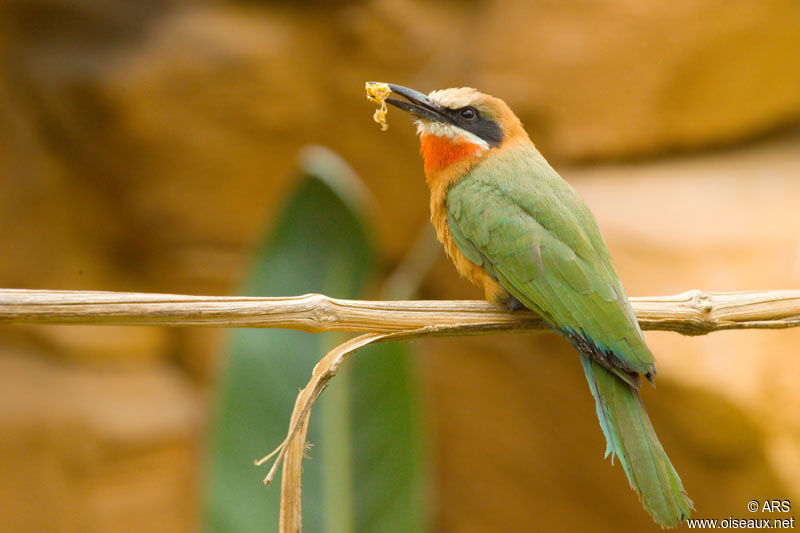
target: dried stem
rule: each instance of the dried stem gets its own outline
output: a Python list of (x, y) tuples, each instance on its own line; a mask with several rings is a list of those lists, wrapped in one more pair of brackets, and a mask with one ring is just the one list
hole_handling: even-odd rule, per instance
[[(505, 312), (484, 301), (368, 301), (336, 299), (317, 294), (280, 298), (226, 297), (83, 291), (60, 291), (0, 289), (0, 323), (77, 324), (225, 327), (263, 327), (296, 329), (309, 332), (342, 331), (380, 333), (411, 330), (432, 326), (460, 326), (456, 331), (448, 330), (445, 334), (486, 334), (502, 332), (528, 332), (547, 328), (535, 314), (527, 312)], [(687, 335), (698, 335), (720, 330), (754, 328), (786, 328), (800, 325), (800, 290), (712, 293), (694, 290), (672, 296), (631, 298), (635, 313), (643, 329), (673, 331)]]
[(344, 358), (366, 345), (398, 334), (376, 334), (372, 333), (359, 336), (344, 343), (333, 349), (314, 367), (310, 381), (298, 396), (291, 416), (287, 438), (279, 448), (278, 454), (265, 482), (270, 480), (281, 459), (284, 459), (281, 490), (280, 523), (280, 531), (293, 533), (302, 531), (302, 493), (301, 489), (302, 473), (302, 463), (304, 455), (306, 437), (311, 408), (327, 386), (328, 381), (336, 374)]

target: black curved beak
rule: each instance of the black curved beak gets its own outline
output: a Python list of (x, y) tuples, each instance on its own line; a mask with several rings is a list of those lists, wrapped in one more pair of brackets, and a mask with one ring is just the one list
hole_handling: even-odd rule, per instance
[(443, 109), (431, 101), (425, 94), (406, 87), (389, 83), (388, 86), (393, 92), (407, 99), (408, 101), (391, 98), (386, 98), (386, 103), (390, 104), (402, 110), (424, 119), (440, 122), (450, 122), (450, 117), (444, 113)]

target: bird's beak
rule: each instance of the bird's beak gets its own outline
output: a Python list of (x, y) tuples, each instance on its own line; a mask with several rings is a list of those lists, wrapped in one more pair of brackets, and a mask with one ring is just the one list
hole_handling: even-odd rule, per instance
[(390, 104), (402, 110), (410, 113), (420, 118), (438, 122), (444, 122), (449, 121), (449, 117), (444, 113), (442, 108), (434, 103), (424, 94), (409, 88), (393, 84), (387, 84), (394, 94), (395, 93), (407, 99), (408, 101), (391, 98), (386, 98), (386, 103)]

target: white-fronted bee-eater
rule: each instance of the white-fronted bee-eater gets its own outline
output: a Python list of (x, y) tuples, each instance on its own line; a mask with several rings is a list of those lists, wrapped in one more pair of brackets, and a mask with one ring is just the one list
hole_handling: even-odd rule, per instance
[(427, 95), (395, 84), (380, 84), (402, 98), (384, 98), (386, 102), (416, 117), (430, 199), (431, 218), (440, 241), (460, 274), (484, 289), (488, 301), (512, 310), (527, 309), (538, 313), (551, 328), (570, 340), (579, 353), (607, 445), (606, 455), (617, 456), (633, 489), (640, 495), (643, 506), (660, 525), (672, 528), (688, 517), (693, 505), (655, 433), (638, 392), (642, 375), (651, 381), (655, 375), (654, 358), (645, 341), (597, 224), (585, 201), (556, 172), (534, 146), (518, 118), (503, 101), (468, 87), (434, 91)]

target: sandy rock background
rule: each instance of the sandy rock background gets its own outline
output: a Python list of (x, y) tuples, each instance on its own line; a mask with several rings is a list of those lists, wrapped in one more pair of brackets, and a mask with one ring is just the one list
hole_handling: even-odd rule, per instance
[[(592, 205), (630, 295), (670, 294), (693, 288), (716, 290), (794, 288), (800, 281), (800, 54), (800, 5), (791, 0), (758, 2), (705, 0), (686, 4), (636, 1), (435, 3), (404, 0), (320, 3), (261, 3), (11, 0), (0, 9), (0, 287), (129, 290), (205, 294), (230, 294), (241, 278), (251, 246), (292, 184), (296, 152), (309, 142), (328, 145), (352, 163), (375, 196), (378, 232), (386, 273), (400, 260), (427, 222), (427, 195), (412, 124), (390, 110), (388, 133), (378, 132), (361, 90), (366, 79), (391, 81), (423, 90), (466, 84), (502, 97), (517, 111), (537, 145)], [(197, 528), (203, 436), (222, 332), (148, 328), (3, 326), (0, 337), (0, 531), (189, 531)], [(460, 531), (599, 530), (657, 531), (629, 491), (620, 468), (601, 461), (604, 445), (576, 357), (566, 343), (551, 335), (431, 341), (419, 344), (419, 365), (425, 377), (433, 434), (436, 531)], [(658, 390), (645, 392), (649, 412), (702, 517), (748, 516), (743, 505), (752, 498), (800, 499), (799, 333), (749, 331), (686, 339), (673, 334), (647, 334), (659, 361)], [(442, 257), (426, 280), (423, 298), (480, 298)]]

